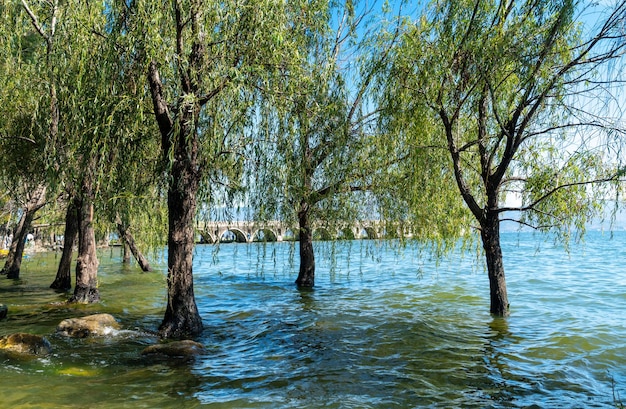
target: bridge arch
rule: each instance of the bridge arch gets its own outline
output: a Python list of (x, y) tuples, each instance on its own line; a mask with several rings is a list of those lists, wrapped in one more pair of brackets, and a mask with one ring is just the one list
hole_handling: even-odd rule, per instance
[(202, 230), (198, 230), (197, 232), (200, 237), (199, 239), (199, 243), (204, 244), (212, 244), (216, 243), (216, 239), (212, 233), (210, 232)]
[(278, 241), (278, 235), (272, 230), (268, 228), (261, 228), (256, 231), (252, 236), (252, 241), (257, 242), (274, 242)]
[[(298, 228), (279, 221), (266, 221), (261, 223), (252, 221), (222, 221), (218, 222), (197, 222), (196, 231), (196, 236), (200, 243), (234, 242), (243, 243), (249, 243), (255, 241), (295, 241), (299, 239)], [(331, 227), (319, 224), (313, 226), (313, 240), (342, 240), (365, 239), (377, 239), (396, 236), (392, 233), (404, 236), (410, 236), (410, 230), (401, 225), (390, 227), (378, 221), (369, 220), (352, 223), (340, 223), (336, 226)]]
[(297, 241), (299, 240), (299, 236), (297, 232), (292, 229), (288, 228), (289, 229), (286, 229), (282, 237), (282, 240), (285, 241)]
[(374, 227), (370, 226), (363, 226), (360, 230), (360, 237), (366, 239), (378, 239), (379, 237), (377, 230)]
[(351, 227), (340, 228), (337, 234), (337, 239), (340, 240), (354, 240), (355, 238), (355, 234)]
[(234, 227), (229, 228), (225, 229), (219, 234), (219, 241), (223, 243), (230, 243), (234, 242), (241, 243), (248, 243), (248, 235), (242, 230), (238, 228)]
[(323, 227), (318, 227), (320, 228), (315, 228), (313, 231), (313, 239), (316, 240), (326, 241), (333, 240), (334, 237), (328, 229)]

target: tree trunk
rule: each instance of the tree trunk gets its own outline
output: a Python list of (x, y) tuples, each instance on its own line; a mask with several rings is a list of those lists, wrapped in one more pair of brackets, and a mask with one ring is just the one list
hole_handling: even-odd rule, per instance
[[(128, 247), (137, 261), (142, 271), (147, 272), (152, 271), (148, 261), (138, 248), (131, 233), (129, 232), (127, 227), (126, 227), (119, 218), (116, 222), (119, 234), (121, 239), (124, 246), (124, 254), (126, 258), (126, 250)], [(127, 262), (126, 260), (123, 261)]]
[(78, 208), (79, 221), (78, 238), (78, 254), (76, 266), (76, 284), (73, 297), (71, 297), (70, 302), (87, 303), (99, 302), (99, 295), (97, 277), (98, 261), (96, 251), (96, 243), (95, 234), (93, 226), (93, 197), (92, 188), (89, 181), (84, 181)]
[(0, 274), (6, 274), (8, 279), (18, 279), (19, 277), (26, 237), (30, 229), (32, 221), (37, 210), (44, 206), (45, 202), (45, 198), (46, 186), (39, 185), (35, 190), (22, 210), (22, 215), (15, 230), (13, 239), (10, 246), (6, 262)]
[(128, 243), (126, 243), (122, 238), (122, 245), (123, 257), (122, 261), (125, 265), (126, 264), (130, 263), (130, 259), (131, 253)]
[(309, 223), (308, 215), (309, 205), (302, 201), (300, 210), (298, 214), (299, 222), (299, 240), (300, 262), (300, 267), (298, 276), (295, 282), (299, 288), (311, 288), (314, 286), (315, 272), (315, 260), (312, 239), (312, 230)]
[(71, 269), (73, 248), (78, 232), (78, 208), (80, 203), (76, 199), (72, 199), (68, 204), (66, 215), (64, 235), (64, 244), (61, 258), (55, 279), (50, 288), (62, 290), (67, 290), (71, 289)]
[(197, 185), (197, 181), (191, 170), (186, 168), (184, 164), (178, 161), (173, 164), (171, 181), (168, 194), (168, 219), (169, 223), (168, 234), (168, 301), (165, 315), (162, 323), (159, 328), (160, 335), (165, 338), (179, 338), (199, 335), (203, 328), (202, 322), (195, 300), (192, 269), (194, 242), (194, 234), (193, 219), (195, 214)]
[[(202, 321), (196, 305), (193, 284), (192, 263), (194, 243), (194, 227), (193, 223), (196, 207), (196, 197), (200, 180), (198, 157), (198, 136), (196, 128), (200, 112), (200, 107), (195, 99), (179, 108), (180, 116), (170, 116), (156, 62), (152, 61), (149, 66), (148, 77), (154, 108), (155, 116), (160, 131), (162, 155), (170, 167), (168, 189), (168, 300), (164, 318), (159, 328), (160, 335), (165, 338), (177, 338), (200, 335), (203, 328)], [(191, 87), (191, 82), (186, 81), (184, 89)], [(193, 52), (199, 52), (199, 47)], [(194, 57), (194, 61), (201, 60)]]
[(481, 223), (481, 236), (487, 264), (488, 274), (490, 285), (490, 311), (493, 315), (503, 317), (509, 315), (509, 306), (500, 240), (500, 223), (498, 214), (495, 212), (488, 212)]

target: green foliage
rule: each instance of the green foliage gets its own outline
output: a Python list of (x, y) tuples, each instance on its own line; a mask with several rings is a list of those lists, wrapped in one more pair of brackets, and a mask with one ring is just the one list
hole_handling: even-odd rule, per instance
[[(199, 171), (201, 175), (200, 201), (221, 205), (240, 191), (240, 179), (243, 167), (243, 150), (250, 140), (254, 119), (253, 106), (258, 88), (268, 83), (268, 75), (281, 67), (289, 52), (287, 46), (290, 40), (288, 33), (289, 18), (306, 12), (306, 2), (243, 1), (214, 2), (178, 1), (172, 3), (172, 7), (163, 7), (161, 2), (136, 2), (129, 6), (116, 2), (111, 4), (109, 18), (118, 29), (118, 41), (125, 44), (127, 56), (135, 56), (141, 67), (138, 71), (142, 77), (151, 61), (156, 63), (163, 86), (163, 94), (169, 105), (169, 117), (174, 127), (174, 134), (183, 133), (198, 142)], [(162, 142), (164, 172), (168, 173), (175, 159), (176, 144), (171, 139)], [(183, 121), (184, 111), (193, 106), (198, 114)], [(146, 82), (139, 76), (138, 83)], [(190, 138), (183, 143), (193, 143)], [(189, 133), (183, 129), (193, 129)]]
[[(103, 234), (110, 229), (116, 215), (120, 212), (129, 223), (131, 219), (157, 220), (154, 224), (140, 222), (134, 232), (140, 243), (158, 245), (164, 243), (162, 197), (155, 180), (158, 151), (154, 136), (155, 130), (152, 118), (144, 116), (152, 107), (144, 104), (141, 93), (146, 90), (137, 86), (136, 78), (144, 74), (129, 55), (120, 58), (119, 49), (122, 45), (111, 35), (105, 4), (65, 1), (61, 2), (27, 2), (39, 25), (39, 32), (23, 6), (18, 2), (2, 8), (4, 21), (11, 24), (3, 25), (3, 65), (6, 69), (0, 76), (2, 83), (0, 114), (8, 120), (2, 123), (0, 143), (3, 179), (8, 184), (18, 186), (23, 182), (48, 184), (49, 198), (59, 194), (76, 195), (84, 178), (91, 180), (96, 196), (96, 221)], [(52, 113), (56, 110), (58, 114), (58, 132), (52, 129)], [(52, 218), (59, 209), (49, 206)]]
[(46, 174), (45, 148), (48, 123), (46, 112), (49, 108), (48, 88), (46, 78), (45, 43), (29, 22), (28, 17), (20, 5), (7, 2), (0, 7), (3, 22), (0, 32), (0, 115), (0, 176), (3, 190), (19, 203), (25, 199), (27, 194), (39, 184), (44, 183)]
[(363, 4), (352, 2), (342, 3), (310, 2), (308, 13), (296, 17), (289, 34), (291, 52), (276, 76), (266, 85), (260, 97), (257, 127), (259, 134), (255, 144), (249, 147), (249, 172), (247, 182), (251, 192), (248, 199), (254, 210), (256, 219), (280, 219), (295, 226), (299, 212), (305, 209), (314, 226), (329, 227), (334, 231), (357, 220), (377, 220), (380, 213), (374, 195), (365, 192), (372, 190), (372, 175), (377, 171), (376, 132), (374, 125), (378, 113), (370, 97), (374, 85), (373, 77), (381, 68), (386, 55), (370, 54), (374, 26), (365, 23), (369, 12)]
[[(376, 193), (383, 213), (383, 218), (408, 230), (413, 238), (432, 247), (440, 253), (455, 247), (460, 237), (466, 238), (471, 229), (471, 216), (459, 195), (450, 162), (445, 136), (440, 128), (429, 101), (419, 88), (422, 82), (434, 82), (437, 77), (427, 59), (429, 55), (425, 42), (421, 41), (421, 27), (406, 21), (400, 29), (400, 42), (392, 51), (389, 62), (378, 79), (378, 99), (382, 112), (378, 123), (380, 134), (376, 141), (378, 160), (386, 164), (375, 176)], [(395, 32), (385, 32), (382, 36), (399, 35)]]
[[(624, 15), (624, 5), (610, 10), (603, 30), (586, 39), (576, 16), (587, 6), (570, 0), (514, 3), (502, 2), (477, 2), (460, 0), (449, 2), (432, 1), (423, 16), (409, 24), (394, 55), (391, 79), (386, 86), (386, 97), (391, 110), (388, 124), (398, 133), (418, 130), (420, 135), (404, 139), (400, 146), (411, 144), (433, 147), (427, 152), (444, 151), (449, 159), (445, 162), (442, 156), (431, 164), (446, 164), (441, 173), (445, 185), (456, 185), (462, 198), (480, 225), (489, 212), (499, 212), (502, 220), (510, 218), (538, 229), (551, 230), (567, 241), (573, 231), (583, 231), (586, 222), (598, 214), (601, 203), (614, 193), (614, 186), (605, 182), (617, 180), (616, 164), (620, 158), (611, 154), (620, 151), (624, 138), (603, 138), (602, 132), (614, 130), (612, 121), (599, 118), (597, 112), (587, 111), (581, 100), (597, 98), (600, 93), (610, 96), (610, 84), (618, 78), (614, 72), (591, 88), (584, 86), (606, 72), (601, 68), (624, 53), (623, 32), (619, 34), (620, 15)], [(454, 208), (452, 191), (443, 189), (442, 196)]]

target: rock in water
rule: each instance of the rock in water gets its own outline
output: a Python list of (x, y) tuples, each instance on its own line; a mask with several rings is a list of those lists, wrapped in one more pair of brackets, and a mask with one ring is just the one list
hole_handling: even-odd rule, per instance
[(2, 304), (0, 304), (0, 319), (2, 319), (6, 318), (8, 312), (8, 308), (6, 305)]
[(46, 355), (51, 353), (52, 349), (51, 345), (45, 337), (26, 333), (15, 333), (0, 338), (0, 349), (24, 355)]
[(121, 327), (112, 315), (108, 314), (96, 314), (94, 315), (87, 316), (80, 318), (72, 318), (63, 320), (57, 327), (57, 332), (58, 332), (64, 335), (76, 338), (82, 338), (94, 335), (108, 335)]
[(182, 340), (180, 341), (176, 341), (148, 346), (142, 351), (142, 355), (159, 354), (174, 357), (188, 357), (202, 354), (204, 351), (203, 345), (197, 342), (190, 340)]

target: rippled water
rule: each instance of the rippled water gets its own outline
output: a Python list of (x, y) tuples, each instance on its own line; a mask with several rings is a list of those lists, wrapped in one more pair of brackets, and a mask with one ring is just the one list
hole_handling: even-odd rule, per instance
[[(475, 254), (456, 254), (440, 263), (408, 246), (399, 253), (385, 242), (367, 241), (318, 244), (318, 269), (315, 291), (299, 292), (293, 286), (298, 264), (291, 243), (222, 245), (216, 254), (214, 246), (198, 246), (195, 261), (195, 291), (206, 329), (199, 340), (207, 349), (205, 356), (189, 361), (147, 358), (140, 355), (142, 348), (157, 341), (153, 332), (160, 324), (166, 299), (164, 267), (153, 273), (141, 273), (136, 266), (122, 266), (118, 248), (101, 252), (100, 285), (102, 304), (87, 306), (58, 305), (68, 296), (49, 291), (58, 260), (54, 254), (38, 254), (24, 261), (21, 281), (0, 279), (0, 303), (8, 304), (11, 318), (0, 322), (0, 336), (22, 330), (47, 336), (55, 352), (45, 359), (21, 359), (0, 355), (1, 407), (22, 408), (198, 408), (401, 408), (412, 407), (523, 408), (616, 408), (626, 401), (626, 231), (612, 237), (591, 232), (583, 245), (573, 247), (568, 255), (561, 247), (530, 234), (503, 234), (505, 262), (512, 313), (508, 319), (494, 319), (489, 315), (488, 280)], [(112, 336), (71, 341), (53, 333), (61, 319), (98, 312), (112, 313), (125, 328)]]

